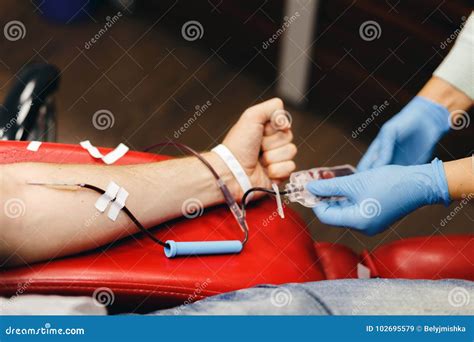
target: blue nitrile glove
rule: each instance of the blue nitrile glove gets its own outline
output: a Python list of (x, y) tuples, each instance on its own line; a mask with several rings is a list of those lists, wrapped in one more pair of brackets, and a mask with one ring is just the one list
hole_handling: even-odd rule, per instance
[(435, 145), (450, 129), (449, 117), (450, 113), (445, 107), (420, 96), (416, 96), (396, 115), (385, 123), (361, 160), (357, 168), (361, 171), (390, 164), (403, 165), (409, 165), (422, 164), (428, 162), (432, 156)]
[(430, 164), (407, 166), (390, 165), (346, 176), (323, 180), (317, 180), (307, 184), (307, 189), (313, 194), (319, 196), (343, 196), (347, 198), (339, 201), (323, 201), (313, 209), (320, 221), (326, 224), (354, 228), (366, 234), (371, 235), (381, 232), (394, 222), (420, 207), (427, 205), (441, 203), (448, 205), (451, 200), (449, 195), (447, 182), (442, 161), (434, 159)]

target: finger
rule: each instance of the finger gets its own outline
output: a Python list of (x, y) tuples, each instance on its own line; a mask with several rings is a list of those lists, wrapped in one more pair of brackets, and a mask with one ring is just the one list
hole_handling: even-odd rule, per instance
[(356, 209), (354, 205), (341, 205), (336, 202), (321, 202), (317, 206), (313, 208), (314, 213), (322, 223), (330, 225), (339, 226), (351, 227), (351, 222), (355, 222), (355, 216), (354, 216)]
[(295, 162), (290, 160), (291, 161), (287, 161), (276, 163), (270, 164), (266, 169), (267, 174), (270, 179), (284, 179), (288, 178), (291, 173), (292, 172), (296, 169), (296, 165)]
[(293, 134), (291, 130), (286, 130), (288, 131), (279, 131), (276, 133), (270, 136), (264, 136), (262, 140), (262, 144), (261, 144), (263, 152), (267, 151), (272, 150), (285, 145), (289, 143), (293, 140)]
[(275, 127), (271, 121), (269, 121), (265, 124), (264, 129), (264, 136), (270, 136), (280, 131)]
[(277, 163), (293, 159), (297, 153), (297, 148), (295, 144), (290, 143), (272, 150), (267, 151), (262, 154), (261, 161), (262, 165), (267, 166), (274, 163)]
[(283, 131), (287, 130), (291, 128), (292, 119), (291, 114), (287, 111), (283, 109), (278, 109), (271, 114), (270, 122), (270, 126), (274, 129), (269, 132), (269, 133), (277, 131)]
[(322, 179), (313, 181), (307, 184), (307, 188), (309, 192), (316, 196), (326, 197), (331, 196), (348, 196), (348, 192), (344, 185), (347, 180), (346, 179), (352, 176), (347, 176), (345, 177), (339, 177), (328, 179)]
[(374, 161), (377, 159), (378, 152), (380, 145), (380, 141), (377, 137), (370, 145), (368, 149), (362, 158), (357, 166), (357, 170), (360, 172), (361, 171), (365, 171), (371, 169), (373, 166)]
[(268, 100), (256, 105), (249, 108), (243, 113), (241, 119), (246, 121), (249, 120), (253, 122), (258, 123), (263, 125), (270, 121), (272, 114), (276, 111), (284, 108), (283, 101), (277, 97), (272, 99)]

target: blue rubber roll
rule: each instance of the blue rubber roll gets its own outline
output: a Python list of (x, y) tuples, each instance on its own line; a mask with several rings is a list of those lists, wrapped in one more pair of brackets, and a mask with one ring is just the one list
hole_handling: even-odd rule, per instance
[(242, 250), (243, 246), (241, 241), (237, 240), (219, 241), (207, 241), (185, 242), (176, 242), (172, 240), (166, 241), (167, 247), (164, 248), (165, 255), (169, 258), (172, 258), (176, 256), (197, 255), (223, 254), (227, 254), (238, 253)]

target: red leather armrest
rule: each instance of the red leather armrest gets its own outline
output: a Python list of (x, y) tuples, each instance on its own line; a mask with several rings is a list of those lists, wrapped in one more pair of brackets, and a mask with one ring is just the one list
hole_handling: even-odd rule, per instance
[(395, 278), (428, 279), (457, 278), (461, 279), (474, 280), (474, 235), (435, 235), (437, 236), (409, 238), (392, 242), (378, 248), (370, 253), (366, 251), (361, 255), (365, 265), (370, 268), (372, 277)]
[[(124, 310), (166, 307), (196, 300), (207, 296), (264, 283), (306, 282), (325, 279), (317, 263), (312, 240), (300, 218), (291, 209), (286, 209), (286, 220), (273, 217), (276, 206), (273, 201), (263, 200), (248, 209), (248, 221), (250, 229), (249, 241), (243, 251), (237, 255), (205, 256), (170, 259), (165, 258), (162, 248), (143, 236), (137, 235), (93, 251), (53, 261), (0, 272), (0, 295), (12, 295), (18, 292), (73, 295), (91, 295), (99, 288), (105, 287), (113, 292), (115, 302)], [(163, 240), (172, 239), (179, 241), (240, 239), (240, 231), (231, 214), (225, 207), (206, 209), (200, 218), (175, 220), (157, 227), (153, 232)], [(0, 163), (28, 162), (103, 164), (93, 158), (78, 145), (43, 143), (37, 152), (27, 151), (25, 142), (0, 142)], [(132, 164), (161, 161), (166, 157), (145, 153), (130, 151), (115, 164)], [(107, 153), (111, 149), (101, 149), (101, 153)], [(65, 215), (64, 224), (69, 221)]]
[(315, 251), (318, 258), (318, 263), (325, 276), (326, 279), (330, 280), (334, 279), (353, 278), (357, 278), (357, 265), (359, 262), (359, 258), (352, 250), (345, 246), (340, 244), (325, 242), (316, 242), (314, 245)]

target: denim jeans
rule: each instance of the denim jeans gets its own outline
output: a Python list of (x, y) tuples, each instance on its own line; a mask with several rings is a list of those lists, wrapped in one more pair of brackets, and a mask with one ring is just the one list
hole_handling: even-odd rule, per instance
[(474, 282), (461, 280), (413, 280), (391, 279), (345, 279), (322, 281), (298, 284), (287, 284), (278, 286), (270, 285), (263, 285), (252, 288), (222, 294), (207, 298), (194, 303), (156, 312), (153, 314), (162, 315), (474, 315)]

